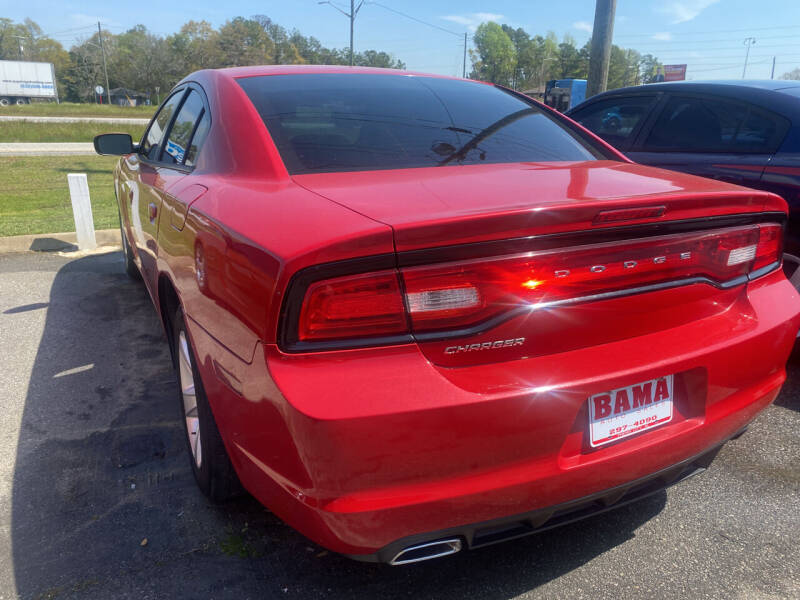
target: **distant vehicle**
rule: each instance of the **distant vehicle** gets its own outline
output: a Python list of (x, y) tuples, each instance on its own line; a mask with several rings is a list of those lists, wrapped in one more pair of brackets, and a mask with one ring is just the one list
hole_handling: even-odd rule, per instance
[(190, 75), (169, 94), (136, 146), (128, 133), (96, 136), (97, 152), (121, 156), (113, 173), (127, 272), (144, 280), (166, 333), (179, 383), (173, 400), (180, 408), (190, 464), (202, 491), (220, 501), (243, 487), (285, 521), (322, 546), (358, 559), (404, 565), (531, 534), (635, 501), (707, 467), (720, 447), (774, 400), (786, 377), (785, 364), (800, 324), (800, 299), (779, 268), (786, 203), (776, 195), (635, 164), (561, 114), (518, 93), (491, 84), (387, 69), (299, 65), (204, 70)]
[(21, 61), (12, 61), (0, 60), (0, 107), (15, 104), (19, 105), (28, 104), (33, 98), (52, 99), (57, 99), (54, 68), (52, 63)]
[(592, 97), (566, 114), (623, 152), (635, 162), (680, 171), (777, 193), (788, 202), (790, 213), (784, 247), (791, 255), (800, 256), (800, 81), (771, 80), (761, 81), (673, 82), (617, 89)]
[(587, 81), (583, 79), (570, 79), (552, 80), (547, 82), (543, 99), (544, 103), (560, 112), (565, 112), (583, 102), (586, 97), (586, 89)]

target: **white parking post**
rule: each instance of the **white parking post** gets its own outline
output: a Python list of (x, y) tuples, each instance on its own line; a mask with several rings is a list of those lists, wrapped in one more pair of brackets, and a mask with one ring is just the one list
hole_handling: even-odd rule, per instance
[(71, 173), (67, 175), (76, 230), (78, 246), (79, 250), (91, 250), (97, 248), (87, 177), (86, 173)]

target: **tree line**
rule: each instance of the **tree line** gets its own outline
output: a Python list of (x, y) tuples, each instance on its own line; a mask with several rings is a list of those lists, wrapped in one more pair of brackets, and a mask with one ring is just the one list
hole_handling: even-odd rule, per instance
[[(318, 64), (349, 65), (349, 48), (338, 49), (325, 47), (314, 37), (304, 35), (296, 29), (289, 31), (262, 14), (249, 18), (235, 17), (216, 29), (207, 21), (188, 21), (174, 34), (163, 36), (152, 33), (141, 24), (119, 34), (102, 30), (102, 45), (105, 50), (110, 89), (122, 87), (155, 97), (157, 88), (162, 96), (186, 75), (198, 69), (263, 64)], [(29, 19), (17, 24), (8, 18), (0, 18), (0, 60), (19, 60), (49, 62), (54, 64), (59, 95), (62, 100), (78, 102), (93, 101), (95, 85), (105, 85), (99, 31), (66, 49), (57, 41), (45, 35), (37, 23)], [(404, 69), (406, 64), (386, 52), (373, 50), (354, 53), (354, 65)]]
[[(591, 39), (579, 49), (572, 37), (566, 34), (560, 43), (555, 34), (550, 32), (545, 36), (538, 35), (532, 36), (523, 29), (488, 22), (480, 25), (474, 35), (474, 49), (470, 51), (472, 62), (471, 78), (485, 80), (522, 90), (533, 90), (542, 89), (548, 80), (570, 78), (586, 79), (588, 75)], [(654, 82), (662, 63), (650, 54), (641, 55), (638, 51), (613, 45), (609, 66), (608, 89)]]
[[(296, 29), (288, 30), (266, 16), (258, 15), (250, 18), (236, 17), (215, 28), (207, 21), (188, 21), (174, 34), (163, 36), (152, 33), (141, 24), (119, 34), (103, 31), (102, 40), (106, 54), (109, 83), (112, 89), (121, 87), (152, 95), (159, 89), (162, 96), (186, 75), (198, 69), (261, 64), (349, 64), (349, 49), (327, 48), (312, 36), (306, 36)], [(509, 86), (522, 91), (542, 89), (548, 79), (587, 78), (591, 39), (578, 49), (572, 36), (566, 35), (560, 42), (554, 33), (532, 36), (523, 29), (486, 21), (477, 28), (470, 51), (472, 66), (470, 77)], [(24, 60), (54, 63), (60, 99), (79, 102), (94, 100), (94, 89), (97, 84), (105, 85), (102, 63), (100, 36), (98, 32), (66, 49), (56, 40), (44, 34), (38, 24), (29, 19), (19, 23), (0, 17), (0, 60)], [(608, 89), (653, 82), (661, 64), (655, 56), (612, 45), (608, 83)], [(355, 65), (403, 69), (406, 65), (387, 52), (367, 49), (354, 55)], [(782, 78), (800, 78), (800, 70), (796, 69)]]

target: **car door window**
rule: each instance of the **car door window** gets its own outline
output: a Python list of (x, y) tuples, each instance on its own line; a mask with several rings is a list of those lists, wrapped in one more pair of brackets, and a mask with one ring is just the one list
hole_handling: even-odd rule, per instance
[(735, 139), (736, 152), (761, 153), (772, 153), (776, 152), (789, 127), (788, 121), (784, 118), (751, 108), (747, 116), (741, 125)]
[(615, 146), (622, 146), (631, 141), (631, 137), (638, 125), (647, 114), (654, 100), (655, 96), (641, 95), (621, 98), (611, 98), (593, 103), (585, 108), (577, 111), (570, 116), (591, 131)]
[(150, 160), (155, 161), (159, 160), (162, 146), (162, 141), (165, 132), (174, 114), (178, 107), (183, 96), (183, 91), (179, 91), (169, 98), (159, 111), (158, 114), (151, 124), (144, 137), (140, 152)]
[(210, 128), (210, 119), (208, 113), (204, 111), (201, 116), (199, 123), (197, 124), (186, 154), (185, 163), (186, 166), (193, 167), (195, 164), (197, 156), (204, 142)]
[(191, 90), (188, 94), (180, 109), (170, 130), (164, 146), (164, 151), (161, 158), (162, 162), (170, 164), (183, 164), (186, 157), (187, 151), (198, 121), (201, 117), (204, 110), (204, 104), (198, 92)]
[(774, 152), (787, 128), (781, 117), (771, 115), (747, 104), (722, 100), (715, 98), (673, 97), (667, 103), (645, 141), (643, 150), (660, 152), (731, 153), (769, 153)]

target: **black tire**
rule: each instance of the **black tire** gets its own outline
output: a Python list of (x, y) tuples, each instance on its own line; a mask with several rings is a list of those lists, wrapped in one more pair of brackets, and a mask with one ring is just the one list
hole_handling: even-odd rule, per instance
[(132, 280), (139, 281), (142, 279), (141, 273), (135, 262), (133, 254), (128, 242), (122, 223), (121, 218), (120, 219), (120, 233), (125, 265), (125, 270), (127, 274)]
[[(198, 487), (212, 502), (219, 503), (241, 495), (244, 491), (231, 463), (217, 427), (197, 368), (194, 354), (185, 325), (181, 309), (178, 309), (173, 318), (173, 344), (178, 384), (178, 403), (190, 463)], [(180, 369), (180, 341), (182, 332), (187, 342), (186, 348), (191, 365), (196, 402), (196, 414), (199, 421), (199, 431), (202, 448), (200, 464), (196, 459), (191, 446), (189, 429), (184, 407)]]

